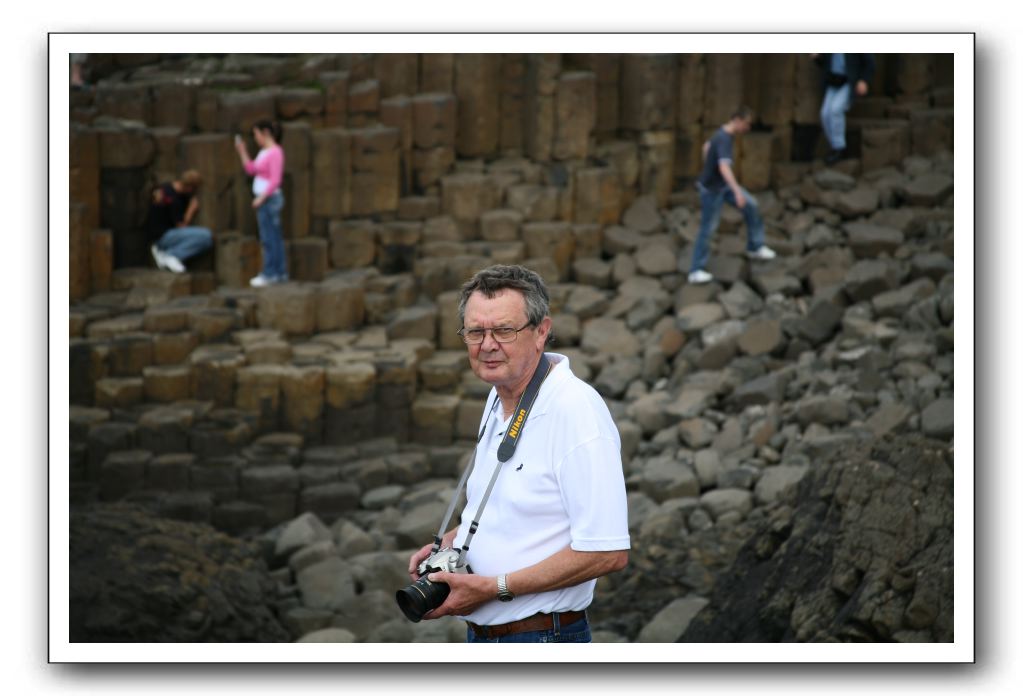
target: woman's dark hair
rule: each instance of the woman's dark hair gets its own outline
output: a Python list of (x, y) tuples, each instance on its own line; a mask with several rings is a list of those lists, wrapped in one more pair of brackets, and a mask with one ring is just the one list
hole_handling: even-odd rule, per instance
[(256, 122), (253, 126), (253, 128), (263, 131), (269, 131), (276, 143), (281, 144), (283, 137), (283, 131), (279, 122), (264, 119)]

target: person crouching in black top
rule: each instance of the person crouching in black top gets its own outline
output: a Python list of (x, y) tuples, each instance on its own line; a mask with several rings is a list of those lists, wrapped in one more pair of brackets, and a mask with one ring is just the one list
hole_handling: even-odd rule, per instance
[(212, 232), (207, 228), (191, 224), (199, 208), (199, 202), (196, 195), (203, 181), (197, 170), (186, 170), (178, 179), (158, 185), (153, 191), (147, 225), (152, 255), (159, 268), (178, 273), (186, 272), (184, 261), (212, 247)]

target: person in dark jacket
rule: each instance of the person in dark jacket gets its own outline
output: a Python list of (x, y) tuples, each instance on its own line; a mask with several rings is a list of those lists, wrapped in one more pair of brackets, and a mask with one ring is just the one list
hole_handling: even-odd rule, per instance
[(824, 72), (824, 96), (820, 113), (822, 127), (831, 149), (824, 161), (828, 164), (833, 164), (846, 156), (846, 122), (845, 115), (852, 103), (854, 96), (864, 96), (868, 93), (869, 85), (875, 70), (875, 62), (873, 54), (837, 53), (810, 54)]
[(195, 170), (187, 170), (177, 179), (159, 185), (153, 192), (147, 224), (149, 241), (157, 240), (151, 245), (151, 252), (157, 267), (177, 273), (186, 272), (184, 261), (210, 248), (213, 244), (212, 233), (208, 228), (191, 224), (200, 206), (196, 195), (202, 182), (199, 172)]

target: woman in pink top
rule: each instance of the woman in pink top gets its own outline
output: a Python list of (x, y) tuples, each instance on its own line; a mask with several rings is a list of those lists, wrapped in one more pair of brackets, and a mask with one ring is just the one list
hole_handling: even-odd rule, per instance
[(250, 280), (250, 286), (259, 287), (288, 281), (280, 213), (285, 202), (281, 189), (284, 167), (284, 152), (280, 145), (283, 135), (280, 123), (263, 120), (255, 124), (252, 131), (254, 139), (260, 150), (255, 160), (250, 160), (245, 145), (240, 136), (235, 136), (235, 146), (247, 174), (254, 176), (252, 188), (254, 198), (252, 205), (256, 211), (263, 256), (263, 268), (260, 274)]

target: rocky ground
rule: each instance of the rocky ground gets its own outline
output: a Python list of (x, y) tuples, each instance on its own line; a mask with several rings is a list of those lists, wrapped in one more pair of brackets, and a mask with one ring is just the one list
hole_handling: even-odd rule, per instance
[(69, 525), (70, 609), (70, 641), (79, 642), (272, 642), (289, 640), (289, 634), (280, 624), (275, 607), (277, 591), (255, 546), (215, 531), (206, 526), (156, 516), (142, 506), (117, 503), (73, 507)]
[[(747, 262), (738, 213), (725, 210), (710, 268), (718, 280), (706, 286), (688, 286), (677, 269), (686, 262), (699, 219), (694, 194), (677, 192), (662, 209), (650, 197), (637, 198), (617, 224), (577, 239), (576, 253), (559, 257), (556, 235), (538, 245), (551, 251), (534, 259), (546, 277), (563, 278), (557, 264), (569, 264), (568, 280), (551, 283), (557, 350), (606, 398), (621, 432), (634, 547), (628, 569), (600, 581), (592, 612), (598, 639), (611, 641), (952, 640), (951, 569), (954, 313), (953, 312), (953, 187), (951, 156), (907, 157), (898, 165), (860, 174), (856, 160), (829, 169), (794, 164), (777, 187), (758, 194), (771, 245), (780, 252), (773, 262)], [(486, 389), (468, 372), (463, 352), (445, 342), (452, 312), (444, 273), (468, 275), (454, 252), (448, 265), (418, 266), (413, 274), (336, 273), (319, 284), (290, 284), (274, 293), (213, 289), (196, 295), (182, 277), (151, 271), (115, 271), (115, 289), (71, 308), (72, 635), (84, 640), (135, 639), (160, 624), (150, 640), (331, 640), (358, 641), (464, 640), (457, 621), (408, 623), (394, 607), (408, 554), (435, 532), (469, 446)], [(102, 545), (85, 530), (119, 525), (106, 501), (129, 500), (161, 516), (133, 521), (153, 544)], [(113, 591), (103, 589), (142, 553), (153, 565), (140, 568), (136, 608), (144, 616), (175, 616), (176, 621), (137, 621), (116, 610)], [(349, 328), (318, 324), (337, 307), (363, 302), (362, 316)], [(155, 581), (161, 571), (184, 579), (180, 588)], [(182, 540), (199, 536), (218, 540), (198, 550)], [(215, 533), (214, 528), (251, 542), (247, 547)], [(578, 253), (580, 240), (595, 244), (592, 255)], [(524, 250), (491, 260), (526, 260)], [(248, 617), (233, 627), (223, 617)]]

